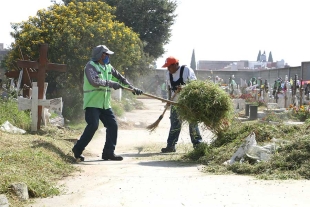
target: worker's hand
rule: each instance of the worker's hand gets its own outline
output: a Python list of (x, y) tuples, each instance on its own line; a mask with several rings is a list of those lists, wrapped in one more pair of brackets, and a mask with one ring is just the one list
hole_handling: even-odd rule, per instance
[(110, 87), (111, 87), (115, 90), (122, 88), (124, 87), (117, 82), (110, 81)]
[(133, 88), (134, 91), (132, 93), (135, 95), (139, 95), (143, 94), (143, 91), (137, 88)]

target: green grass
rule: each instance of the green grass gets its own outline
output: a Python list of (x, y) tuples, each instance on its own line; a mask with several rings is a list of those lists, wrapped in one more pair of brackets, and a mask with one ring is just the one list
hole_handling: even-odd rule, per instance
[(17, 101), (14, 101), (16, 100), (10, 98), (6, 100), (0, 98), (0, 125), (1, 125), (6, 121), (8, 121), (13, 125), (19, 128), (21, 128), (25, 130), (29, 130), (31, 125), (31, 121), (30, 112), (29, 110), (23, 111), (19, 111), (18, 108)]
[(6, 194), (8, 195), (11, 206), (24, 206), (9, 190), (8, 187), (15, 182), (25, 182), (28, 188), (30, 198), (45, 197), (61, 194), (61, 189), (57, 185), (57, 181), (66, 177), (77, 170), (79, 170), (72, 165), (75, 161), (71, 153), (71, 149), (73, 145), (72, 141), (76, 138), (76, 132), (71, 130), (54, 128), (47, 129), (43, 127), (37, 134), (29, 134), (19, 135), (0, 132), (0, 167), (1, 171), (0, 178), (0, 194)]

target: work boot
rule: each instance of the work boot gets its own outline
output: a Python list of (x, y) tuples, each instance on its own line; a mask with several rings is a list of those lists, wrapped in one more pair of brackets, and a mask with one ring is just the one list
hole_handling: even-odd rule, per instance
[(107, 160), (122, 161), (123, 159), (123, 157), (118, 155), (116, 155), (113, 153), (102, 153), (102, 158), (103, 160)]
[(163, 153), (176, 152), (175, 146), (167, 146), (166, 148), (162, 148), (161, 151)]
[(82, 154), (81, 152), (78, 152), (73, 146), (72, 151), (73, 153), (75, 158), (81, 161), (84, 161), (85, 159), (85, 158)]

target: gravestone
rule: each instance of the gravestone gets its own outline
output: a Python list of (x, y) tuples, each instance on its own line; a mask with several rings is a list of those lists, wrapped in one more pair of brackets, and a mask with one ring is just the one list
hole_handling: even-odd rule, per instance
[[(25, 73), (26, 79), (22, 79), (31, 86), (30, 80), (28, 83), (27, 81), (31, 79), (36, 79), (37, 81), (38, 93), (38, 100), (43, 100), (45, 95), (44, 90), (44, 86), (45, 82), (46, 72), (51, 71), (65, 72), (66, 70), (66, 66), (65, 64), (61, 64), (49, 63), (47, 58), (48, 44), (44, 43), (40, 44), (39, 53), (39, 61), (21, 60), (17, 60), (17, 66), (21, 68), (23, 68), (23, 78)], [(38, 110), (37, 129), (40, 129), (42, 113), (43, 110), (42, 105), (38, 105)], [(20, 73), (20, 71), (10, 71), (5, 74), (5, 75), (10, 78), (15, 78), (19, 77)], [(31, 69), (35, 69), (36, 70), (31, 70)]]
[(44, 99), (38, 99), (38, 90), (37, 83), (33, 81), (33, 86), (31, 92), (31, 99), (26, 98), (22, 97), (18, 97), (18, 109), (21, 110), (26, 110), (31, 109), (31, 119), (32, 117), (31, 131), (36, 131), (40, 128), (37, 127), (37, 120), (40, 118), (38, 109), (39, 109), (38, 105), (39, 106), (50, 109), (54, 111), (62, 112), (62, 98), (57, 98), (48, 100)]
[(235, 110), (240, 111), (244, 109), (245, 107), (245, 100), (243, 99), (232, 99), (234, 108)]
[(285, 108), (285, 99), (284, 95), (280, 94), (282, 95), (278, 95), (278, 98), (277, 103), (279, 108)]

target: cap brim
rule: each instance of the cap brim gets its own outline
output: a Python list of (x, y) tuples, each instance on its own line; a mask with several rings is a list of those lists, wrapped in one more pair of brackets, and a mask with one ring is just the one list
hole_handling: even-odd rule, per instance
[(104, 53), (106, 53), (111, 55), (115, 53), (114, 52), (109, 50)]
[(171, 65), (168, 63), (166, 63), (161, 67), (164, 67), (162, 68), (167, 67)]

